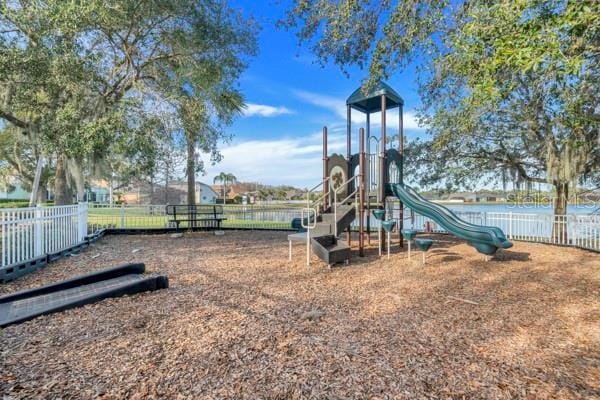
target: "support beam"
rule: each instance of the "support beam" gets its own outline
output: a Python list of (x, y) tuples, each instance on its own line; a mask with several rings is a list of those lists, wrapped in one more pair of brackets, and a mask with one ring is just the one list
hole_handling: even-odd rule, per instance
[(370, 114), (368, 111), (366, 114), (366, 148), (367, 158), (365, 164), (365, 176), (366, 204), (367, 213), (366, 216), (366, 226), (368, 245), (370, 245), (370, 232), (371, 234), (370, 225), (370, 214), (369, 210), (371, 209), (370, 204), (371, 177), (371, 173), (370, 142)]
[[(403, 155), (404, 147), (403, 120), (403, 106), (401, 103), (399, 106), (399, 145), (398, 152), (399, 150), (401, 164), (400, 169), (400, 183), (403, 183), (404, 165), (404, 153)], [(403, 228), (404, 214), (404, 209), (402, 201), (400, 201), (399, 206), (399, 216), (400, 218), (398, 227), (399, 239), (400, 247), (403, 249), (404, 239), (401, 233)]]
[(359, 210), (359, 256), (362, 257), (364, 256), (364, 215), (365, 207), (364, 209), (365, 197), (365, 132), (363, 128), (360, 128), (359, 141)]
[(323, 127), (323, 195), (324, 193), (323, 202), (323, 211), (327, 210), (329, 206), (329, 192), (328, 171), (328, 134), (327, 127)]
[[(348, 164), (348, 175), (347, 179), (349, 179), (351, 174), (353, 174), (353, 171), (351, 171), (351, 166), (350, 162), (351, 158), (351, 108), (348, 104), (347, 109), (347, 155), (346, 159)], [(347, 241), (349, 246), (351, 246), (351, 229), (349, 226), (347, 229)], [(347, 193), (350, 193), (350, 187), (351, 186), (347, 185)]]
[(380, 179), (378, 187), (379, 191), (379, 200), (382, 204), (385, 200), (385, 193), (386, 173), (385, 169), (386, 145), (386, 110), (387, 108), (385, 95), (381, 95), (381, 125), (380, 162), (380, 172), (379, 170)]
[[(386, 161), (385, 163), (386, 140), (386, 111), (387, 107), (385, 95), (381, 95), (381, 133), (379, 173), (378, 192), (378, 200), (383, 206), (385, 209), (385, 193), (386, 173), (385, 169)], [(379, 228), (380, 232), (379, 238), (384, 238), (384, 233), (381, 224)]]
[(351, 107), (347, 105), (347, 161), (350, 162), (351, 154)]
[[(368, 111), (366, 114), (366, 136), (365, 134), (366, 142), (366, 151), (367, 157), (369, 157), (371, 149), (370, 148), (370, 114)], [(366, 181), (367, 197), (370, 191), (371, 182), (370, 169), (370, 159), (371, 158), (367, 158), (365, 163), (366, 173)]]

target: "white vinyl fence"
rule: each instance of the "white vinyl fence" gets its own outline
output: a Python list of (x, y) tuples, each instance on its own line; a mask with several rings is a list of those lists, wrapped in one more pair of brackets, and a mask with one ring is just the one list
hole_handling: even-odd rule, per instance
[[(92, 205), (89, 210), (88, 223), (88, 232), (92, 233), (98, 229), (113, 228), (119, 229), (152, 228), (165, 228), (170, 227), (165, 205), (133, 205), (129, 206), (119, 205), (112, 206), (106, 205)], [(300, 216), (303, 203), (296, 207), (282, 204), (248, 205), (217, 205), (223, 208), (223, 215), (224, 219), (222, 226), (226, 228), (261, 229), (290, 229), (292, 219)]]
[(23, 262), (50, 253), (58, 252), (82, 242), (87, 234), (87, 226), (88, 206), (86, 202), (77, 205), (7, 209), (0, 209), (0, 228), (1, 242), (0, 267)]
[[(58, 252), (81, 242), (87, 234), (103, 228), (161, 228), (170, 227), (164, 205), (130, 206), (118, 206), (90, 205), (83, 203), (78, 205), (68, 206), (42, 207), (0, 210), (1, 242), (0, 267), (25, 261), (49, 253)], [(480, 225), (496, 226), (502, 229), (509, 239), (580, 247), (600, 252), (600, 215), (580, 215), (554, 216), (550, 214), (542, 214), (507, 212), (455, 212), (458, 216), (469, 222)], [(256, 229), (291, 229), (291, 220), (301, 216), (301, 207), (292, 207), (288, 205), (225, 205), (223, 211), (225, 219), (223, 226), (227, 228)], [(412, 219), (410, 210), (404, 209), (404, 226), (414, 228), (422, 232), (445, 232), (442, 228), (428, 218), (415, 214)], [(369, 218), (372, 231), (376, 229), (377, 221), (373, 218)], [(397, 208), (393, 214), (395, 218), (399, 217)]]
[[(562, 216), (555, 216), (551, 214), (506, 212), (460, 212), (456, 215), (468, 222), (479, 225), (497, 226), (503, 230), (509, 239), (572, 246), (600, 251), (600, 215), (583, 214)], [(169, 226), (164, 205), (120, 206), (90, 205), (88, 229), (90, 233), (102, 228), (164, 228)], [(286, 205), (223, 205), (223, 214), (226, 219), (222, 225), (227, 228), (257, 229), (291, 229), (291, 219), (300, 217), (302, 208)], [(406, 219), (411, 216), (410, 209), (404, 209), (405, 227), (412, 227), (422, 232), (445, 232), (445, 230), (430, 219), (414, 213), (414, 220)], [(376, 228), (378, 221), (370, 217), (371, 227)], [(400, 216), (397, 208), (393, 214), (396, 219)], [(356, 219), (353, 224), (353, 229), (358, 229), (358, 222)]]
[[(502, 212), (469, 212), (459, 211), (454, 213), (462, 219), (473, 224), (500, 227), (510, 240), (525, 241), (571, 246), (600, 251), (600, 215), (584, 214), (559, 215), (534, 213)], [(404, 214), (405, 219), (404, 226), (416, 229), (421, 232), (446, 232), (443, 228), (430, 219), (418, 214), (411, 214), (410, 209), (405, 209)], [(394, 210), (394, 217), (398, 220), (398, 210)]]

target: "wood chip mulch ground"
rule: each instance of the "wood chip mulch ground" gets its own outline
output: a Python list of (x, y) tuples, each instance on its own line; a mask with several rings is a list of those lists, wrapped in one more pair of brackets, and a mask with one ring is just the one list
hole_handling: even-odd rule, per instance
[(14, 282), (0, 286), (2, 295), (126, 262), (145, 262), (150, 273), (168, 273), (170, 289), (110, 300), (29, 321), (0, 331), (0, 398), (118, 399), (123, 398), (246, 398), (250, 399), (341, 398), (377, 399), (394, 398), (481, 398), (490, 399), (599, 398), (600, 388), (600, 255), (582, 250), (521, 242), (487, 263), (473, 248), (448, 236), (434, 236), (435, 243), (423, 268), (417, 252), (409, 263), (405, 252), (394, 246), (391, 260), (379, 259), (373, 246), (362, 260), (355, 256), (349, 266), (329, 269), (315, 258), (307, 269), (302, 244), (294, 245), (294, 262), (288, 263), (286, 234), (274, 232), (227, 232), (224, 237), (205, 233), (186, 233), (182, 239), (160, 236), (107, 236), (76, 257), (69, 257)]

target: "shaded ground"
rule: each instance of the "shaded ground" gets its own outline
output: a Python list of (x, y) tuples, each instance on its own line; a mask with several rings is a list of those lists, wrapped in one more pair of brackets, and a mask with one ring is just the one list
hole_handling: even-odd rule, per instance
[(310, 270), (305, 266), (303, 245), (294, 246), (295, 260), (288, 264), (286, 234), (271, 232), (229, 232), (223, 237), (198, 232), (177, 240), (166, 236), (107, 236), (80, 255), (61, 260), (32, 275), (0, 287), (3, 294), (126, 262), (144, 261), (149, 271), (168, 273), (171, 289), (109, 300), (9, 327), (0, 332), (0, 393), (9, 398), (359, 398), (594, 398), (600, 394), (600, 255), (576, 249), (520, 243), (488, 263), (470, 247), (447, 236), (438, 236), (425, 267), (420, 267), (418, 252), (410, 263), (405, 252), (392, 254), (392, 260), (379, 259), (372, 248), (364, 259), (355, 258), (350, 266), (329, 270), (315, 259)]

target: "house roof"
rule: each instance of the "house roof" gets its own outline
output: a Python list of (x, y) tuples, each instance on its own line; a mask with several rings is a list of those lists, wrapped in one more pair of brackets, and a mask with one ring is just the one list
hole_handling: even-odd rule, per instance
[(346, 102), (347, 105), (355, 109), (365, 113), (371, 113), (381, 111), (381, 97), (383, 94), (386, 98), (386, 109), (394, 108), (403, 105), (404, 102), (400, 95), (386, 83), (380, 81), (375, 87), (365, 94), (361, 88), (356, 89), (349, 97)]

